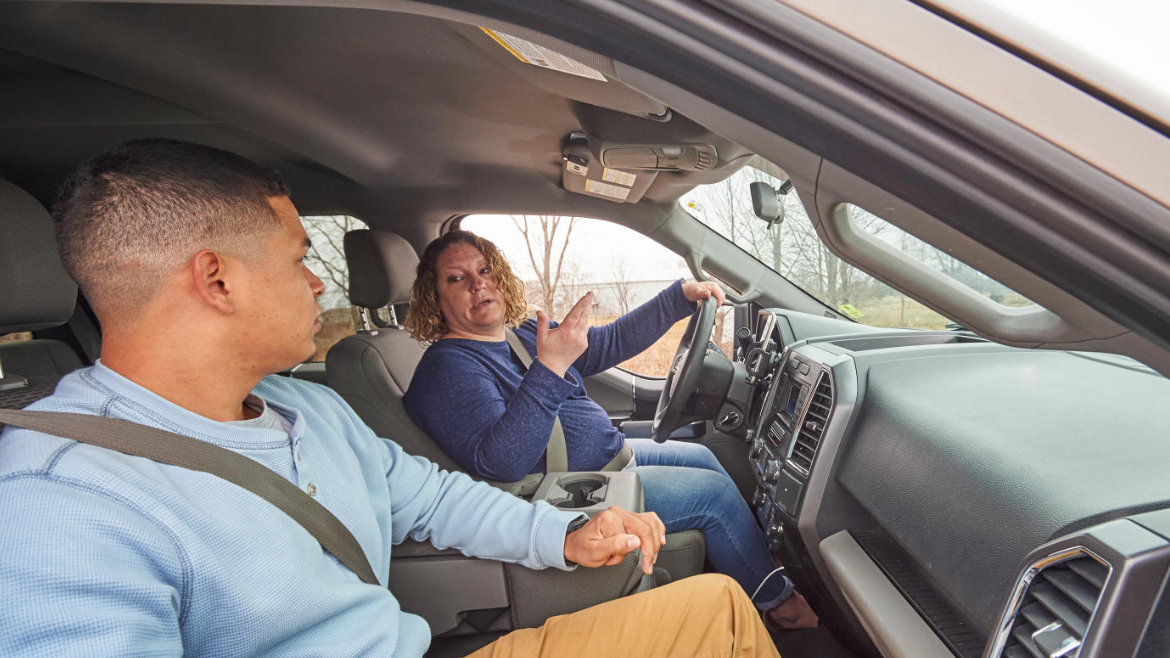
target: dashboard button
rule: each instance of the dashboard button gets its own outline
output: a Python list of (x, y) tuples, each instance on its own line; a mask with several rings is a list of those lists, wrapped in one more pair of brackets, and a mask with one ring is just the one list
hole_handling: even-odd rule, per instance
[(796, 516), (797, 512), (797, 505), (803, 488), (803, 484), (786, 471), (780, 474), (778, 485), (774, 488), (775, 501), (777, 506), (792, 516)]
[(810, 370), (809, 364), (805, 363), (801, 363), (800, 366), (800, 372), (803, 374), (809, 374)]
[(754, 494), (752, 503), (754, 508), (759, 508), (765, 503), (767, 498), (765, 489), (761, 487), (757, 487)]
[(773, 462), (766, 465), (764, 469), (763, 477), (765, 484), (774, 484), (778, 481), (780, 473), (780, 467), (774, 462)]

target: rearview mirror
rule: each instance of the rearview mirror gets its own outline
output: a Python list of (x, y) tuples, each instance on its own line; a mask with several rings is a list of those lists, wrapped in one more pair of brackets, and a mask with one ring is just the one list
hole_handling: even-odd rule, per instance
[(781, 184), (780, 188), (774, 188), (766, 182), (754, 182), (750, 184), (750, 189), (754, 213), (761, 219), (768, 222), (769, 226), (777, 222), (783, 221), (784, 213), (784, 207), (781, 199), (792, 187), (792, 182), (788, 180)]

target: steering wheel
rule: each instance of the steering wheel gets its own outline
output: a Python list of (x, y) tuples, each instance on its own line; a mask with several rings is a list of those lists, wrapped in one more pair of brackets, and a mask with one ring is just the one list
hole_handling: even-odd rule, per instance
[(665, 442), (672, 432), (683, 424), (680, 420), (683, 414), (683, 408), (691, 394), (697, 387), (718, 308), (718, 301), (712, 296), (704, 300), (697, 313), (691, 316), (674, 356), (659, 399), (652, 427), (652, 437), (655, 442)]

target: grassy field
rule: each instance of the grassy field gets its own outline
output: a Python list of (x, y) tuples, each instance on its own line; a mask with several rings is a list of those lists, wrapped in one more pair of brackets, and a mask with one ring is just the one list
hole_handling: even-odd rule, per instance
[[(853, 304), (863, 315), (854, 319), (863, 324), (881, 327), (897, 327), (939, 330), (944, 329), (949, 320), (916, 301), (899, 295), (893, 295), (882, 298)], [(1031, 304), (1023, 296), (1013, 294), (1005, 296), (1000, 304), (1010, 307), (1021, 307)]]
[[(687, 320), (682, 320), (675, 324), (655, 343), (639, 355), (618, 365), (619, 367), (641, 375), (652, 377), (665, 377), (669, 369), (672, 359), (685, 331)], [(714, 336), (724, 336), (719, 342), (722, 349), (730, 357), (733, 347), (730, 331), (723, 332), (724, 321), (730, 330), (731, 314), (724, 310), (717, 316)], [(607, 324), (615, 320), (617, 316), (606, 316), (594, 317), (589, 318), (590, 325), (597, 326)]]

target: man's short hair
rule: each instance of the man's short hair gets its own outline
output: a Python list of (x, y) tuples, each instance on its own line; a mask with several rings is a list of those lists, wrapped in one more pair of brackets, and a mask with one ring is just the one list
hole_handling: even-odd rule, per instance
[(167, 279), (201, 249), (211, 249), (249, 262), (261, 257), (261, 243), (255, 237), (281, 229), (280, 220), (267, 199), (289, 195), (289, 187), (277, 172), (234, 154), (206, 146), (165, 139), (143, 139), (124, 143), (81, 164), (63, 184), (52, 212), (63, 264), (99, 315), (115, 316), (140, 309), (161, 289)]

